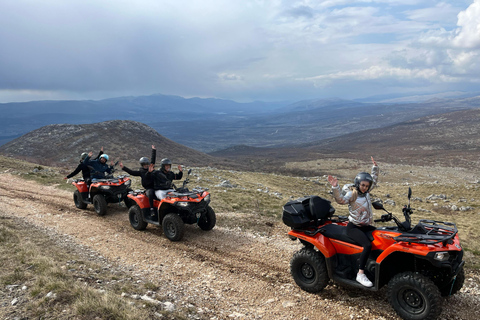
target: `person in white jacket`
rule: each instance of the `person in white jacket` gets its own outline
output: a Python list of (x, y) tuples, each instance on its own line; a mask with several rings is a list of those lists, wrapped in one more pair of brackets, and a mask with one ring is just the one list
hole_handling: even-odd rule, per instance
[(371, 225), (373, 221), (373, 213), (370, 196), (370, 192), (376, 185), (378, 177), (379, 168), (373, 157), (371, 157), (373, 165), (371, 174), (364, 172), (358, 173), (354, 180), (353, 190), (349, 191), (344, 194), (341, 193), (337, 178), (329, 175), (327, 180), (331, 184), (334, 197), (338, 204), (349, 204), (349, 222), (347, 226), (347, 235), (361, 245), (363, 249), (359, 259), (359, 271), (355, 280), (368, 288), (374, 285), (367, 277), (364, 272), (366, 262), (371, 251), (371, 242), (367, 236), (366, 233), (376, 228)]

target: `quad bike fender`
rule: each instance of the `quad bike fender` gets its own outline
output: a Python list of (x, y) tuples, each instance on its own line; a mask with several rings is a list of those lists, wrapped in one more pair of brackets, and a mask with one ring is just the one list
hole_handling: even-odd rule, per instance
[(167, 197), (161, 200), (162, 204), (165, 203), (171, 204), (172, 205), (176, 202), (177, 202), (179, 198), (175, 198)]
[(425, 250), (424, 246), (416, 248), (416, 246), (405, 246), (404, 244), (396, 243), (385, 250), (377, 257), (376, 261), (379, 265), (382, 261), (393, 253), (396, 252), (401, 252), (419, 256), (425, 256), (427, 255), (429, 251)]
[(150, 206), (148, 198), (144, 194), (140, 194), (136, 195), (130, 193), (130, 194), (127, 195), (127, 197), (135, 202), (141, 209), (145, 208), (149, 208)]
[(395, 252), (401, 252), (410, 254), (422, 257), (427, 257), (428, 254), (433, 252), (452, 251), (462, 251), (459, 238), (456, 236), (451, 243), (444, 245), (440, 243), (429, 245), (411, 243), (399, 242), (395, 243), (384, 250), (377, 258), (377, 263), (381, 263), (386, 257)]
[(72, 184), (77, 188), (80, 193), (88, 192), (87, 184), (83, 181), (74, 181)]
[(335, 248), (329, 239), (325, 237), (319, 233), (313, 236), (306, 236), (303, 232), (292, 230), (287, 234), (293, 238), (297, 238), (301, 240), (309, 243), (316, 247), (324, 256), (325, 258), (329, 258), (333, 256), (337, 253)]

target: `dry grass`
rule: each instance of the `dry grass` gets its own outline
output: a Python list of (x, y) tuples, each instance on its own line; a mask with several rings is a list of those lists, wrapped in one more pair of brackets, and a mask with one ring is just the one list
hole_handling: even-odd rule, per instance
[[(113, 283), (118, 274), (111, 273), (109, 269), (92, 262), (85, 262), (74, 254), (60, 247), (46, 235), (31, 226), (14, 219), (0, 215), (0, 257), (0, 287), (3, 289), (13, 285), (25, 286), (25, 289), (16, 288), (15, 296), (18, 300), (18, 306), (8, 305), (0, 309), (0, 318), (69, 319), (122, 319), (127, 320), (152, 318), (154, 313), (163, 313), (166, 319), (186, 319), (180, 312), (170, 313), (160, 310), (158, 306), (144, 307), (142, 302), (134, 303), (121, 296), (122, 292), (134, 292), (142, 295), (153, 286), (146, 283), (142, 287), (134, 284), (129, 288), (124, 284), (120, 285), (104, 286), (101, 290), (95, 285)], [(14, 297), (7, 298), (8, 288), (0, 296), (2, 301), (8, 300), (9, 305)], [(121, 277), (127, 278), (126, 274)]]

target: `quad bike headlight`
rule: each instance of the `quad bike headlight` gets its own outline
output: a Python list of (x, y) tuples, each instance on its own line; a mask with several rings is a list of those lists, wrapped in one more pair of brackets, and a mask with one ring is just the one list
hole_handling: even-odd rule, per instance
[(177, 202), (177, 205), (181, 207), (188, 207), (189, 205), (189, 203), (187, 202)]
[(133, 181), (129, 180), (125, 182), (125, 186), (129, 187), (131, 184), (132, 182)]
[(435, 252), (434, 258), (435, 260), (442, 261), (446, 261), (448, 260), (450, 256), (448, 252), (437, 252), (436, 254)]
[(207, 202), (211, 201), (210, 200), (210, 194), (209, 194), (203, 199)]
[(107, 186), (103, 185), (105, 186), (100, 186), (100, 190), (101, 189), (107, 190), (110, 189), (110, 186)]

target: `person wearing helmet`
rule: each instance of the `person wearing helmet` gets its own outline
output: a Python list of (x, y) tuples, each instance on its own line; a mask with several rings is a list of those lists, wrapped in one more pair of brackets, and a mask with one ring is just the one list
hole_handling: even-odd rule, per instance
[(153, 176), (155, 193), (156, 197), (161, 200), (161, 199), (165, 198), (166, 194), (171, 191), (175, 191), (172, 188), (173, 180), (178, 180), (182, 179), (183, 175), (183, 167), (179, 164), (178, 167), (179, 173), (174, 173), (171, 169), (172, 163), (170, 159), (166, 158), (161, 160), (161, 166), (160, 170), (155, 170), (151, 164), (149, 170), (149, 175)]
[(155, 194), (153, 177), (151, 175), (147, 175), (150, 164), (155, 164), (156, 158), (156, 149), (154, 145), (152, 145), (151, 159), (149, 159), (146, 157), (141, 157), (139, 161), (140, 166), (139, 170), (132, 170), (124, 166), (122, 162), (119, 163), (120, 167), (129, 174), (133, 176), (141, 176), (141, 183), (143, 187), (146, 190), (145, 193), (149, 200), (150, 209), (154, 215), (155, 211), (153, 202), (155, 198)]
[(108, 155), (104, 153), (97, 159), (90, 159), (94, 152), (89, 152), (87, 156), (84, 160), (83, 163), (89, 167), (91, 168), (91, 178), (94, 179), (101, 179), (105, 177), (105, 173), (112, 173), (113, 166), (113, 162), (112, 161), (110, 167), (107, 163), (109, 159)]
[(348, 204), (349, 208), (349, 222), (346, 229), (347, 235), (352, 239), (359, 243), (363, 248), (362, 252), (359, 259), (359, 269), (357, 274), (356, 281), (367, 287), (372, 287), (373, 283), (368, 279), (364, 272), (366, 262), (371, 251), (371, 241), (366, 234), (375, 229), (372, 225), (373, 219), (373, 213), (370, 196), (370, 192), (376, 185), (378, 177), (379, 168), (372, 156), (371, 158), (373, 165), (371, 174), (364, 172), (360, 172), (354, 179), (353, 189), (345, 193), (341, 193), (337, 178), (330, 175), (328, 177), (328, 181), (332, 186), (333, 195), (337, 203), (342, 204)]
[[(87, 165), (84, 164), (84, 161), (88, 154), (85, 152), (83, 152), (80, 157), (80, 162), (75, 170), (68, 175), (64, 178), (65, 180), (71, 178), (76, 175), (77, 175), (81, 170), (84, 181), (88, 182), (90, 179), (90, 170)], [(98, 159), (103, 153), (103, 147), (102, 147), (97, 157)]]

